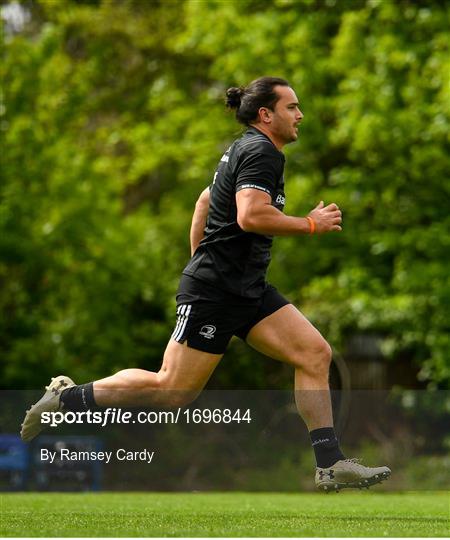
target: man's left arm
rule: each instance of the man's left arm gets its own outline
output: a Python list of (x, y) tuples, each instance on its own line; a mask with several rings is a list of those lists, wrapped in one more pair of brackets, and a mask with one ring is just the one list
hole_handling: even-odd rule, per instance
[(206, 224), (207, 217), (209, 209), (209, 205), (210, 191), (208, 186), (200, 195), (196, 203), (191, 225), (190, 233), (191, 255), (193, 255), (204, 236), (204, 231)]

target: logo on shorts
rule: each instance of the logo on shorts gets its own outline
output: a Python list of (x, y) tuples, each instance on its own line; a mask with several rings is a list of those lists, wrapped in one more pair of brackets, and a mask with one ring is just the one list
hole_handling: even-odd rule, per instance
[(199, 334), (208, 339), (212, 339), (214, 338), (214, 334), (216, 331), (216, 327), (212, 325), (204, 325), (199, 332)]

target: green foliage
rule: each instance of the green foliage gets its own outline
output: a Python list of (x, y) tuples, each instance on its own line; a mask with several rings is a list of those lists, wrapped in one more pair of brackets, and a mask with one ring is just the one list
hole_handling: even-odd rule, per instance
[[(198, 193), (209, 183), (221, 152), (241, 130), (223, 107), (224, 89), (267, 73), (286, 77), (297, 92), (305, 116), (298, 143), (287, 148), (287, 213), (304, 215), (320, 200), (337, 202), (344, 212), (344, 232), (319, 238), (277, 239), (270, 278), (301, 307), (336, 347), (345, 347), (346, 338), (357, 331), (382, 334), (384, 351), (393, 359), (401, 352), (421, 366), (421, 380), (446, 386), (450, 380), (450, 337), (449, 198), (450, 66), (448, 40), (450, 12), (445, 3), (380, 1), (323, 3), (293, 0), (259, 1), (89, 2), (36, 0), (22, 5), (31, 12), (30, 20), (19, 33), (5, 29), (3, 47), (4, 105), (0, 112), (2, 143), (0, 219), (0, 347), (3, 386), (37, 386), (57, 371), (67, 371), (81, 382), (130, 365), (157, 369), (173, 323), (174, 294), (179, 274), (189, 256), (188, 233), (191, 213)], [(253, 365), (247, 380), (267, 385), (266, 368)], [(243, 364), (249, 365), (248, 354), (235, 347)]]

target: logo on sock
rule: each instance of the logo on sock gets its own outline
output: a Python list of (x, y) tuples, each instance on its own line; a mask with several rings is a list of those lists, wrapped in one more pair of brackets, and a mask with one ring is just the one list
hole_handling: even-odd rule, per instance
[(314, 446), (318, 444), (330, 442), (330, 439), (328, 438), (326, 439), (319, 439), (313, 442), (312, 441), (312, 446)]

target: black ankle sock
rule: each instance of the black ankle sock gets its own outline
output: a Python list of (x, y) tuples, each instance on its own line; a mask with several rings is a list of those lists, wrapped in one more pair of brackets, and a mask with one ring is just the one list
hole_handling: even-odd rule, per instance
[(95, 402), (93, 388), (93, 382), (85, 384), (78, 385), (64, 390), (61, 395), (61, 400), (63, 403), (63, 408), (70, 411), (85, 411), (93, 409), (97, 406)]
[(340, 460), (345, 459), (345, 457), (340, 450), (338, 441), (333, 427), (325, 427), (310, 431), (310, 436), (318, 467), (327, 468)]

